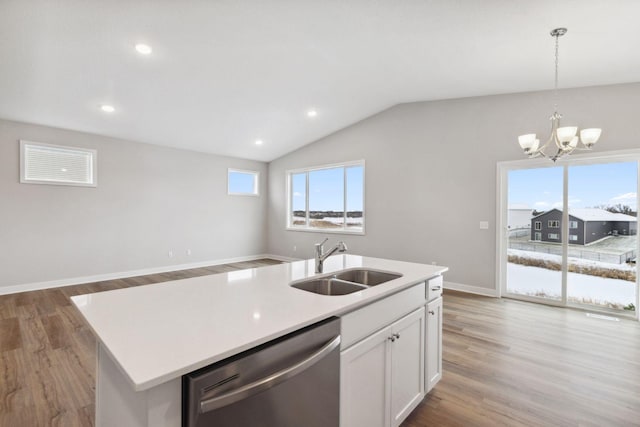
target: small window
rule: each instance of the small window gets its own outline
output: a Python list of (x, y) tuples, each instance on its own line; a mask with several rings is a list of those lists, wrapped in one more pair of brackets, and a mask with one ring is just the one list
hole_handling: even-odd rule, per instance
[(576, 241), (578, 240), (578, 236), (573, 234), (570, 234), (569, 239), (570, 237), (570, 241)]
[(548, 220), (548, 227), (551, 228), (559, 228), (559, 221), (557, 220)]
[(541, 241), (542, 239), (542, 233), (538, 232), (535, 232), (534, 235), (534, 240), (537, 241)]
[(234, 169), (228, 169), (228, 195), (250, 195), (255, 196), (259, 195), (258, 188), (259, 188), (258, 184), (259, 172), (255, 171), (240, 170)]
[(559, 237), (558, 233), (548, 233), (548, 239), (554, 240), (558, 240), (559, 238)]
[(535, 221), (535, 225), (534, 223), (535, 230), (541, 230), (542, 228), (542, 222), (540, 221)]
[(357, 233), (364, 233), (364, 160), (337, 165), (331, 165), (287, 172), (288, 184), (288, 197), (289, 203), (287, 229), (294, 230)]
[(20, 183), (83, 186), (97, 187), (97, 154), (96, 150), (39, 143), (20, 140)]
[(578, 227), (578, 222), (576, 221), (569, 221), (570, 230), (571, 229), (577, 229)]

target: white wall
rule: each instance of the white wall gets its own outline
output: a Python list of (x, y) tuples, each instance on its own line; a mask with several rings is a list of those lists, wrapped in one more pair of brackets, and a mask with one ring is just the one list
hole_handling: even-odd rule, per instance
[[(399, 105), (271, 162), (269, 166), (269, 193), (268, 252), (285, 256), (313, 257), (312, 246), (324, 236), (316, 233), (285, 230), (286, 206), (286, 189), (285, 170), (359, 159), (366, 159), (366, 236), (330, 235), (332, 243), (339, 239), (346, 240), (351, 253), (428, 263), (433, 261), (451, 268), (445, 280), (459, 284), (476, 287), (481, 292), (495, 288), (496, 241), (496, 165), (497, 161), (523, 159), (516, 136), (534, 131), (545, 138), (549, 131), (548, 117), (553, 113), (552, 92), (531, 93), (492, 96)], [(640, 141), (640, 83), (564, 90), (559, 97), (559, 111), (564, 114), (563, 124), (604, 128), (598, 151), (637, 148)], [(489, 230), (479, 230), (479, 221), (489, 220)]]
[[(267, 174), (266, 163), (205, 154), (156, 146), (47, 127), (0, 120), (0, 289), (17, 285), (170, 266), (262, 254), (266, 250)], [(19, 139), (98, 149), (98, 188), (25, 184), (19, 184)], [(261, 174), (260, 197), (227, 196), (227, 167), (256, 170)], [(168, 257), (168, 250), (173, 250), (173, 258)], [(186, 250), (191, 249), (192, 255), (187, 257)]]

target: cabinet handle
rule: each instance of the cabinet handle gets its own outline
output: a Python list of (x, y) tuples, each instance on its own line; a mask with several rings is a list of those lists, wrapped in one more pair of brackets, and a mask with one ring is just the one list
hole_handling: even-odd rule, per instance
[(433, 310), (429, 310), (429, 314), (434, 315), (435, 315), (435, 312)]
[(436, 290), (440, 290), (441, 288), (441, 286), (437, 285), (439, 286), (435, 286), (431, 288), (431, 290), (436, 291)]
[(396, 340), (395, 335), (391, 335), (393, 336), (388, 337), (388, 341), (389, 339), (392, 343), (393, 342)]
[(400, 335), (401, 334), (398, 333), (394, 334), (397, 340), (398, 339), (400, 338)]

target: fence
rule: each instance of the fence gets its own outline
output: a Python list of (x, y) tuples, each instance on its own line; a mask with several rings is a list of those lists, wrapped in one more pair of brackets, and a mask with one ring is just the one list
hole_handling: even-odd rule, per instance
[[(629, 251), (619, 254), (613, 254), (587, 250), (573, 247), (569, 247), (568, 256), (571, 257), (616, 264), (622, 264), (636, 258), (636, 251), (634, 250)], [(550, 245), (527, 242), (509, 242), (509, 248), (512, 249), (530, 251), (555, 255), (562, 255), (562, 247), (559, 245)]]

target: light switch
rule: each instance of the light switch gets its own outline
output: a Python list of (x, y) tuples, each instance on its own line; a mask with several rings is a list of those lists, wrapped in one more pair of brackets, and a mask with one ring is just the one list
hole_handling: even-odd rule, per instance
[(488, 229), (489, 227), (489, 222), (487, 221), (480, 221), (480, 229)]

